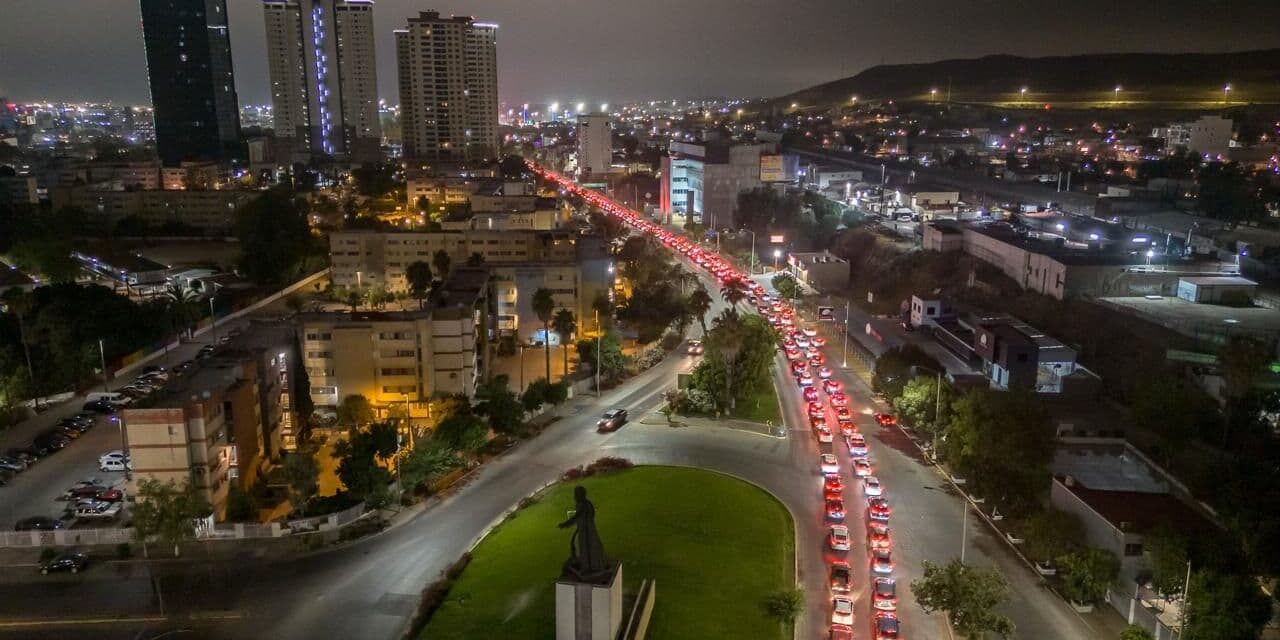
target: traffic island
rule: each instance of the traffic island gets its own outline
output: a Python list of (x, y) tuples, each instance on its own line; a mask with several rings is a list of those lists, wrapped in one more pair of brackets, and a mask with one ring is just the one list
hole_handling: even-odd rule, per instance
[(780, 640), (791, 637), (791, 629), (768, 616), (760, 604), (767, 596), (794, 587), (794, 527), (788, 510), (771, 495), (751, 484), (718, 473), (687, 468), (647, 466), (558, 483), (545, 490), (481, 541), (418, 637), (431, 640), (493, 637), (552, 638), (556, 633), (556, 581), (563, 573), (567, 533), (557, 528), (575, 508), (574, 487), (585, 487), (597, 509), (594, 519), (608, 559), (625, 563), (623, 609), (629, 611), (646, 578), (662, 586), (648, 629), (651, 638), (741, 639), (745, 637)]

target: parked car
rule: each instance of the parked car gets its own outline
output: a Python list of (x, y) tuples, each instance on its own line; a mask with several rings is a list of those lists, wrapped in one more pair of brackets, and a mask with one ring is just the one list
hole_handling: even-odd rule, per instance
[(95, 498), (111, 488), (95, 484), (77, 484), (67, 490), (64, 494), (64, 498), (68, 500), (76, 500), (86, 498)]
[(76, 502), (71, 511), (76, 519), (99, 519), (114, 520), (119, 514), (123, 507), (122, 503), (103, 500), (89, 499)]
[(16, 472), (24, 471), (28, 465), (26, 462), (20, 459), (6, 456), (0, 456), (0, 469), (4, 469)]
[(627, 422), (628, 413), (625, 409), (611, 409), (605, 413), (597, 423), (597, 430), (601, 432), (614, 431)]
[(38, 449), (45, 449), (51, 452), (51, 453), (65, 448), (70, 442), (70, 438), (51, 431), (47, 431), (34, 438), (32, 446)]
[(67, 552), (58, 555), (52, 559), (41, 564), (40, 573), (46, 575), (52, 572), (63, 572), (78, 573), (87, 567), (89, 560), (87, 554), (76, 552)]
[(105, 400), (95, 400), (84, 403), (83, 410), (102, 414), (107, 414), (116, 413), (118, 406)]
[(52, 530), (65, 528), (65, 524), (60, 520), (54, 518), (42, 516), (33, 516), (22, 519), (15, 523), (14, 527), (14, 531), (44, 530)]
[(99, 470), (105, 472), (123, 472), (127, 470), (131, 471), (133, 468), (131, 461), (124, 458), (111, 458), (113, 459), (101, 460), (99, 463)]

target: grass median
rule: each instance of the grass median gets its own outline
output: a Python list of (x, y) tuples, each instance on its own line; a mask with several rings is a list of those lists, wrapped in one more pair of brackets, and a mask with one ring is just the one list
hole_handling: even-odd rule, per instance
[(738, 400), (733, 410), (729, 412), (729, 417), (763, 424), (769, 422), (775, 425), (782, 424), (781, 411), (774, 384), (766, 384), (765, 388), (745, 398)]
[(472, 559), (420, 636), (424, 640), (491, 638), (549, 638), (555, 636), (554, 585), (568, 552), (570, 531), (555, 528), (573, 506), (572, 488), (581, 483), (597, 509), (597, 524), (608, 557), (622, 561), (626, 596), (634, 596), (642, 579), (655, 578), (658, 596), (648, 636), (656, 638), (745, 639), (779, 639), (791, 637), (789, 628), (766, 616), (760, 604), (766, 596), (791, 587), (794, 579), (794, 527), (789, 513), (776, 499), (755, 486), (718, 473), (677, 467), (641, 467), (564, 483), (547, 490), (540, 499), (497, 528), (475, 549)]

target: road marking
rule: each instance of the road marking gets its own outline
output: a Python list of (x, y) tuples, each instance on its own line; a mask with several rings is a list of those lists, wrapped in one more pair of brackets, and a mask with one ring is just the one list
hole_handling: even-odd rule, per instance
[(111, 624), (145, 622), (165, 622), (168, 618), (164, 616), (138, 616), (136, 617), (101, 618), (70, 618), (0, 621), (0, 628), (46, 627), (51, 626)]

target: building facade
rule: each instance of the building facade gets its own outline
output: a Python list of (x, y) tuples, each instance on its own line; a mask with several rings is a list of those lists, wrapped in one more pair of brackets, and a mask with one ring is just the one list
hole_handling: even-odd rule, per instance
[(498, 151), (497, 123), (498, 109), (496, 57), (496, 24), (479, 22), (470, 17), (443, 17), (436, 11), (425, 11), (410, 19), (406, 28), (395, 32), (400, 96), (403, 154), (405, 158), (425, 162), (461, 162), (495, 157)]
[(177, 190), (125, 190), (112, 188), (108, 185), (83, 185), (49, 189), (50, 200), (55, 210), (64, 206), (77, 206), (88, 212), (91, 218), (105, 225), (111, 225), (125, 216), (136, 216), (157, 228), (169, 223), (177, 223), (187, 226), (204, 235), (226, 235), (234, 232), (236, 210), (257, 196), (258, 192), (231, 190), (187, 191)]
[(346, 395), (362, 394), (376, 405), (384, 407), (408, 403), (410, 415), (418, 416), (422, 403), (434, 397), (452, 394), (473, 395), (477, 381), (487, 369), (487, 336), (491, 322), (489, 273), (484, 268), (458, 268), (452, 274), (421, 310), (390, 312), (324, 312), (300, 314), (298, 321), (299, 339), (310, 384), (310, 396), (315, 406), (336, 407)]
[(157, 151), (162, 162), (168, 166), (175, 166), (186, 160), (230, 161), (241, 156), (239, 109), (235, 87), (225, 0), (141, 0), (141, 11), (144, 41), (154, 116)]
[(726, 145), (718, 143), (695, 143), (674, 141), (669, 146), (668, 154), (662, 158), (660, 194), (660, 205), (665, 216), (678, 215), (714, 228), (727, 228), (733, 225), (732, 219), (737, 207), (738, 194), (763, 186), (760, 176), (760, 160), (762, 155), (773, 153), (776, 147), (771, 143)]
[(264, 4), (275, 135), (279, 140), (287, 142), (295, 157), (334, 157), (360, 162), (376, 161), (380, 156), (381, 129), (378, 110), (372, 0), (267, 0)]
[(580, 176), (600, 175), (609, 173), (612, 163), (612, 124), (608, 114), (579, 114), (577, 121), (577, 164)]

